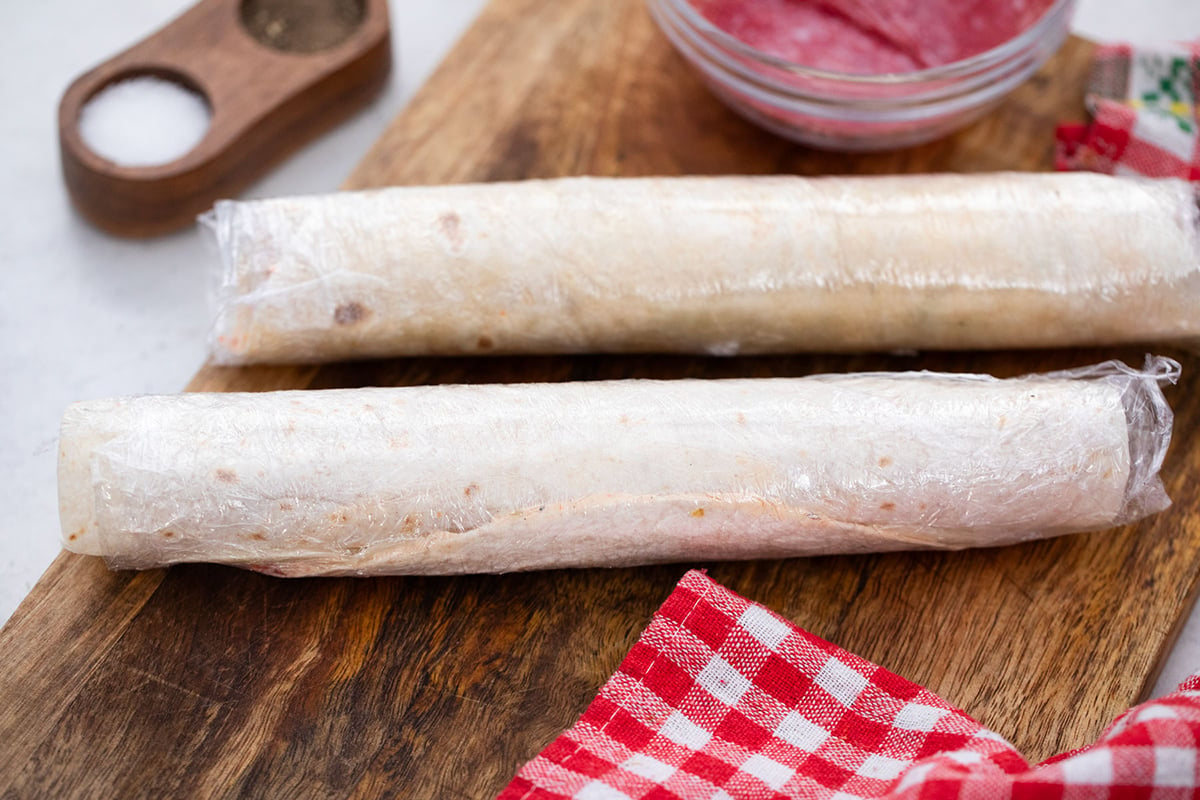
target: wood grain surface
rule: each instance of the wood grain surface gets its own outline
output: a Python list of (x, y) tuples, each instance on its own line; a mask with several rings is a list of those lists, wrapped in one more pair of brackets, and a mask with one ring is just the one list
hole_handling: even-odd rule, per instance
[[(1192, 602), (1200, 566), (1199, 360), (1167, 351), (1184, 362), (1184, 383), (1168, 392), (1177, 414), (1175, 439), (1163, 474), (1176, 506), (1136, 526), (995, 550), (721, 563), (471, 577), (282, 580), (222, 567), (194, 565), (141, 573), (110, 573), (98, 559), (62, 554), (0, 635), (0, 797), (490, 797), (527, 760), (579, 715), (688, 567), (705, 567), (713, 578), (818, 634), (925, 685), (1013, 741), (1033, 761), (1090, 741), (1116, 713), (1144, 695)], [(584, 174), (833, 173), (1049, 169), (1054, 123), (1082, 115), (1082, 86), (1091, 46), (1076, 40), (991, 116), (949, 140), (902, 152), (869, 156), (830, 155), (799, 148), (751, 128), (707, 94), (654, 28), (637, 0), (496, 0), (352, 175), (348, 187)], [(308, 367), (203, 369), (188, 388), (197, 391), (642, 377), (799, 375), (830, 371), (926, 368), (1010, 375), (1119, 357), (1140, 364), (1144, 348), (1014, 353), (714, 359), (679, 357), (551, 357), (520, 359), (407, 359)]]

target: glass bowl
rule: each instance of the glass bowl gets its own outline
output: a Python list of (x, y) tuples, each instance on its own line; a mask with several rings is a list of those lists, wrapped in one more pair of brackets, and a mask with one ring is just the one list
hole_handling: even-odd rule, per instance
[(910, 72), (867, 75), (840, 73), (804, 66), (754, 48), (713, 25), (685, 0), (646, 0), (652, 17), (673, 45), (696, 70), (713, 92), (735, 111), (765, 129), (802, 144), (838, 151), (880, 151), (924, 143), (947, 135), (984, 115), (1055, 53), (1068, 35), (1075, 0), (1056, 0), (1035, 23), (1010, 40), (974, 56), (940, 66)]

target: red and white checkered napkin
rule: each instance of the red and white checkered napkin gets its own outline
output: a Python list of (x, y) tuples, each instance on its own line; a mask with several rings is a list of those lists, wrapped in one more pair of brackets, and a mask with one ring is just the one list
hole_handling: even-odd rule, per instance
[(1195, 797), (1200, 786), (1200, 675), (1168, 697), (1134, 708), (1116, 721), (1096, 744), (1032, 768), (1006, 741), (923, 688), (800, 629), (765, 608), (747, 601), (696, 571), (688, 572), (579, 721), (524, 767), (500, 796), (501, 800), (679, 800), (929, 798), (1154, 798)]
[(1091, 117), (1090, 123), (1058, 126), (1056, 165), (1060, 170), (1085, 170), (1113, 174), (1174, 177), (1200, 181), (1200, 116), (1197, 109), (1197, 97), (1200, 93), (1200, 41), (1163, 48), (1134, 48), (1128, 45), (1101, 46), (1097, 51), (1089, 81), (1086, 101)]

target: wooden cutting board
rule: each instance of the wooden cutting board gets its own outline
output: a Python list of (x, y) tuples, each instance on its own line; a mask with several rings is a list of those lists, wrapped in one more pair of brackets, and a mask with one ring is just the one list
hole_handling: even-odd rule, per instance
[[(110, 573), (99, 559), (62, 554), (0, 634), (0, 792), (4, 797), (323, 796), (490, 797), (524, 762), (575, 720), (688, 567), (706, 567), (715, 579), (846, 648), (928, 686), (1013, 741), (1033, 761), (1087, 742), (1150, 686), (1192, 602), (1200, 567), (1200, 359), (1175, 353), (1185, 363), (1183, 384), (1167, 393), (1177, 412), (1176, 437), (1163, 474), (1176, 506), (1150, 520), (1123, 529), (989, 551), (715, 563), (475, 577), (285, 580), (201, 564), (140, 573)], [(1082, 116), (1083, 81), (1092, 48), (1076, 39), (995, 113), (949, 141), (881, 156), (830, 155), (802, 149), (751, 128), (709, 96), (652, 25), (638, 0), (495, 0), (420, 94), (352, 174), (348, 187), (593, 174), (856, 173), (1049, 169), (1055, 122)], [(1143, 348), (895, 357), (408, 359), (307, 368), (203, 369), (188, 388), (213, 391), (393, 384), (654, 377), (798, 375), (828, 371), (925, 368), (1014, 374), (1120, 357), (1141, 364)]]

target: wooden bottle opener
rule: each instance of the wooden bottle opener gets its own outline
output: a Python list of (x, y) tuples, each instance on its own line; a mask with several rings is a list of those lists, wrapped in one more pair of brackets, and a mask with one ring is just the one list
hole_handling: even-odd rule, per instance
[[(202, 0), (167, 26), (73, 81), (59, 105), (59, 134), (63, 176), (74, 204), (87, 219), (110, 233), (131, 237), (153, 236), (190, 224), (217, 199), (234, 195), (306, 142), (335, 125), (372, 99), (385, 84), (391, 64), (390, 32), (386, 0)], [(146, 75), (171, 80), (201, 95), (211, 111), (210, 127), (202, 140), (187, 154), (169, 163), (150, 166), (121, 166), (93, 152), (80, 136), (79, 123), (82, 107), (101, 90), (122, 80)]]

